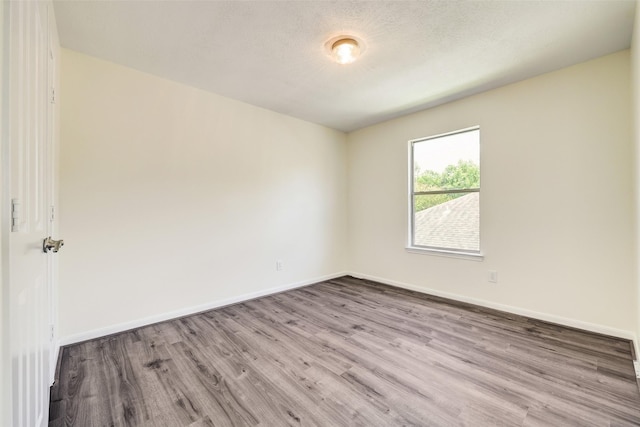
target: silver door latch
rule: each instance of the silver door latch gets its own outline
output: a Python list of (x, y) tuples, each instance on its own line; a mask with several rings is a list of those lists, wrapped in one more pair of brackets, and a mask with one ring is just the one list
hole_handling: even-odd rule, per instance
[(57, 253), (62, 246), (64, 245), (64, 241), (62, 240), (53, 240), (50, 236), (43, 240), (43, 251), (46, 253), (53, 251), (51, 252)]

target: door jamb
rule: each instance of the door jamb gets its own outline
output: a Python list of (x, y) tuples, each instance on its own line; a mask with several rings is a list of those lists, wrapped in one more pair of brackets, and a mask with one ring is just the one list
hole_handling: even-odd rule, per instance
[(11, 211), (10, 196), (11, 192), (10, 179), (10, 167), (9, 112), (8, 104), (9, 100), (9, 53), (10, 25), (9, 12), (10, 2), (2, 1), (0, 5), (0, 59), (0, 194), (0, 330), (0, 415), (0, 425), (11, 425), (12, 415), (12, 399), (11, 386), (12, 382), (10, 345), (9, 302), (9, 250)]

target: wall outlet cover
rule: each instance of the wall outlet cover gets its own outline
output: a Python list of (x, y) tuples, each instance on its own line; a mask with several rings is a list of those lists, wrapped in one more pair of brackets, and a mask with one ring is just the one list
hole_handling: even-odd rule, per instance
[(498, 276), (497, 271), (491, 270), (488, 273), (488, 281), (492, 283), (497, 283), (498, 281)]

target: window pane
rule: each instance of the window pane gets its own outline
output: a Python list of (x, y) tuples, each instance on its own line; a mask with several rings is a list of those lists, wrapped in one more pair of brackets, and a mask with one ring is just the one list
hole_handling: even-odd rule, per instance
[(474, 130), (435, 138), (413, 143), (414, 177), (414, 192), (448, 189), (480, 188), (479, 155), (479, 129)]
[(471, 251), (479, 251), (479, 192), (474, 193), (426, 195), (413, 196), (415, 209), (414, 218), (414, 245), (438, 248)]

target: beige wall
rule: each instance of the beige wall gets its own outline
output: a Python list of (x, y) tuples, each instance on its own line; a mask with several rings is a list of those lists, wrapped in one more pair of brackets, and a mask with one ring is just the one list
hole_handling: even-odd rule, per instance
[[(63, 49), (62, 60), (61, 199), (61, 232), (66, 244), (60, 258), (60, 323), (62, 336), (71, 341), (174, 315), (205, 305), (325, 277), (346, 271), (346, 138), (345, 134)], [(277, 273), (275, 260), (283, 260), (284, 270)]]
[[(632, 336), (637, 327), (634, 273), (632, 147), (630, 102), (630, 51), (618, 53), (354, 132), (348, 136), (349, 180), (349, 269), (356, 274), (431, 292), (604, 332)], [(483, 262), (406, 252), (408, 206), (407, 183), (407, 140), (469, 127), (480, 124), (482, 181), (481, 204), (481, 249), (485, 256)], [(498, 271), (498, 284), (487, 283), (487, 270)]]
[[(61, 336), (67, 342), (175, 315), (194, 307), (251, 295), (348, 271), (361, 276), (616, 335), (633, 336), (638, 329), (633, 200), (633, 178), (629, 50), (360, 130), (348, 135), (72, 52), (62, 51), (61, 235), (67, 243), (61, 255)], [(481, 227), (483, 262), (407, 253), (407, 140), (480, 124), (482, 165)], [(499, 284), (488, 284), (487, 270), (498, 270)], [(275, 272), (276, 259), (284, 261), (284, 272)]]

